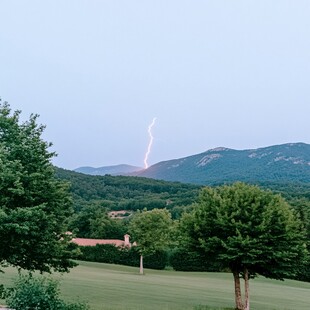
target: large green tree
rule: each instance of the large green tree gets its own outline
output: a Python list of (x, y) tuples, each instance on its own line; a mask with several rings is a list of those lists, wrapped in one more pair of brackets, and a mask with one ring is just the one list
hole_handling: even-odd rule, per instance
[(137, 212), (132, 220), (129, 225), (129, 232), (132, 238), (136, 242), (140, 257), (140, 274), (144, 274), (143, 265), (143, 257), (147, 254), (152, 254), (159, 250), (164, 250), (168, 245), (171, 241), (171, 233), (173, 226), (173, 222), (171, 218), (171, 214), (165, 209), (154, 209), (150, 211), (145, 210)]
[(54, 169), (51, 163), (51, 158), (56, 155), (48, 150), (51, 144), (44, 141), (41, 137), (45, 127), (36, 123), (38, 115), (31, 115), (27, 121), (20, 122), (20, 111), (12, 112), (9, 104), (0, 102), (0, 265), (10, 265), (29, 270), (39, 270), (44, 273), (53, 270), (66, 271), (75, 264), (69, 260), (70, 254), (67, 250), (69, 237), (66, 233), (66, 222), (72, 211), (71, 200), (68, 194), (68, 186), (54, 177)]
[[(261, 190), (260, 188), (242, 183), (236, 183), (232, 185), (213, 188), (204, 188), (201, 192), (199, 201), (194, 207), (192, 212), (183, 216), (180, 227), (185, 237), (185, 241), (192, 250), (198, 252), (211, 261), (219, 264), (224, 268), (229, 268), (233, 275), (235, 286), (235, 299), (236, 309), (249, 309), (249, 279), (255, 277), (259, 274), (270, 278), (281, 279), (295, 275), (306, 258), (307, 254), (304, 229), (302, 224), (290, 207), (281, 196), (275, 195), (270, 192)], [(241, 291), (240, 278), (244, 279), (245, 287), (243, 300)]]

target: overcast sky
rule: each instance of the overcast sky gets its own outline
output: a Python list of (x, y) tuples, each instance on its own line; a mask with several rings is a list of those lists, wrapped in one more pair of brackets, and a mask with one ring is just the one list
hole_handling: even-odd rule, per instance
[(160, 161), (183, 157), (203, 152), (211, 148), (222, 146), (237, 149), (249, 149), (290, 142), (310, 142), (310, 0), (246, 0), (242, 1), (202, 0), (112, 0), (0, 0), (0, 97), (9, 102), (13, 109), (21, 109), (25, 118), (31, 113), (40, 114), (40, 122), (47, 125), (44, 138), (54, 144), (53, 148), (59, 155), (54, 161), (57, 166), (72, 169), (82, 166), (104, 166), (125, 163), (142, 167), (149, 140), (147, 129), (153, 118), (157, 118), (153, 130), (154, 139), (148, 162), (154, 164)]

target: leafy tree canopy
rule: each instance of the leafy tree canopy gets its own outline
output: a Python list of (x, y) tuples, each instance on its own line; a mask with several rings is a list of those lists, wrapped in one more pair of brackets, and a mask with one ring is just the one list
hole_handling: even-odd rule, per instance
[[(232, 185), (213, 188), (204, 188), (201, 192), (199, 201), (194, 207), (191, 213), (184, 215), (181, 222), (181, 228), (185, 236), (185, 241), (191, 249), (200, 253), (212, 261), (220, 263), (223, 267), (230, 268), (235, 277), (236, 309), (248, 309), (248, 279), (259, 274), (269, 278), (282, 279), (296, 274), (306, 259), (307, 255), (304, 227), (285, 200), (280, 195), (275, 195), (268, 191), (264, 191), (256, 186), (236, 183)], [(242, 305), (239, 278), (244, 277), (246, 284), (246, 303)]]
[[(154, 209), (150, 211), (145, 210), (141, 212), (137, 212), (133, 219), (131, 221), (129, 225), (129, 232), (135, 242), (136, 240), (137, 246), (142, 259), (143, 255), (155, 253), (158, 250), (164, 250), (170, 242), (171, 235), (171, 231), (173, 226), (173, 222), (171, 218), (171, 215), (168, 210), (164, 209)], [(143, 273), (143, 262), (141, 259), (140, 264), (140, 273)]]
[(69, 259), (69, 254), (66, 250), (69, 236), (65, 234), (67, 218), (71, 215), (72, 210), (70, 197), (68, 193), (68, 187), (65, 183), (54, 177), (54, 169), (50, 161), (55, 153), (47, 151), (51, 144), (44, 141), (41, 137), (45, 127), (37, 124), (38, 115), (31, 115), (28, 121), (20, 122), (20, 111), (12, 112), (9, 104), (0, 102), (0, 265), (8, 264), (28, 270), (37, 270), (50, 272), (51, 268), (57, 270), (66, 271), (74, 265)]

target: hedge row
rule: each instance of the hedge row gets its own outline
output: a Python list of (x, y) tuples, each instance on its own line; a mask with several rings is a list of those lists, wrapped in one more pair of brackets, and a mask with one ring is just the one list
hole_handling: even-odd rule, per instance
[(221, 271), (221, 267), (211, 262), (205, 257), (201, 256), (197, 253), (192, 252), (186, 249), (177, 249), (170, 254), (169, 261), (170, 266), (172, 266), (174, 270), (179, 271), (210, 271), (208, 272), (217, 271), (215, 272)]
[[(159, 251), (153, 254), (144, 257), (144, 267), (146, 268), (162, 270), (168, 265), (177, 271), (202, 271), (216, 272), (225, 271), (218, 265), (208, 259), (208, 257), (204, 257), (187, 249), (181, 249), (181, 248), (173, 251), (168, 254), (164, 251)], [(70, 248), (74, 253), (80, 253), (73, 258), (87, 261), (107, 263), (134, 266), (139, 266), (140, 260), (139, 254), (136, 247), (129, 248), (121, 248), (110, 244), (91, 246), (78, 246), (72, 243)], [(310, 265), (309, 262), (307, 266), (303, 266), (294, 279), (297, 280), (310, 282)], [(0, 287), (0, 299), (1, 297), (1, 285)], [(79, 251), (75, 251), (78, 247)]]
[[(220, 267), (210, 262), (204, 257), (200, 256), (196, 253), (191, 252), (185, 249), (178, 249), (168, 254), (164, 251), (158, 251), (151, 255), (144, 256), (144, 267), (146, 268), (162, 270), (168, 265), (177, 271), (221, 271)], [(140, 258), (138, 251), (136, 247), (128, 248), (123, 248), (110, 244), (98, 244), (95, 246), (79, 246), (80, 253), (78, 257), (74, 257), (82, 260), (96, 262), (134, 266), (139, 266)]]
[[(98, 244), (95, 246), (79, 246), (80, 252), (81, 252), (77, 258), (81, 260), (96, 262), (116, 264), (126, 265), (131, 266), (139, 266), (140, 261), (140, 257), (137, 248), (133, 247), (129, 249), (130, 248), (125, 248), (117, 247), (113, 245), (109, 244)], [(143, 262), (145, 268), (156, 269), (161, 270), (165, 268), (168, 262), (168, 254), (164, 251), (157, 251), (155, 254), (144, 256)]]

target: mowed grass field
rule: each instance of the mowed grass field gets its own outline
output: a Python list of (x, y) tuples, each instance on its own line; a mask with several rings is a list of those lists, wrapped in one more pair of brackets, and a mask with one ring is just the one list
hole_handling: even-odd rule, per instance
[[(233, 278), (230, 273), (204, 273), (165, 271), (146, 270), (146, 275), (139, 275), (139, 268), (105, 264), (85, 262), (79, 262), (79, 266), (73, 269), (70, 273), (61, 275), (55, 273), (52, 277), (60, 280), (62, 296), (67, 301), (86, 301), (93, 310), (150, 310), (215, 309), (234, 308), (234, 289)], [(271, 280), (260, 277), (250, 281), (250, 298), (252, 310), (310, 310), (310, 283), (301, 282), (290, 280), (281, 281)], [(10, 285), (17, 274), (16, 270), (7, 267), (4, 274), (0, 274), (0, 284)], [(0, 304), (5, 302), (0, 300)]]

